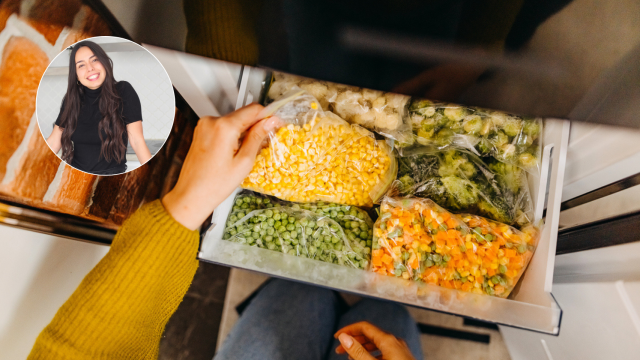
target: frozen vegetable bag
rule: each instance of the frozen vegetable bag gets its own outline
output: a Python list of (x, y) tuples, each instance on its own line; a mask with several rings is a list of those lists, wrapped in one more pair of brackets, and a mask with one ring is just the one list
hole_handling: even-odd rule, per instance
[(252, 171), (242, 184), (243, 188), (275, 196), (284, 200), (304, 203), (322, 201), (341, 204), (368, 207), (381, 198), (395, 178), (397, 165), (391, 149), (384, 141), (377, 141), (372, 133), (357, 125), (350, 125), (333, 113), (322, 110), (317, 100), (308, 93), (295, 89), (267, 107), (264, 114), (278, 116), (285, 125), (269, 136), (268, 146), (262, 149), (258, 155)]
[(397, 158), (398, 164), (398, 179), (394, 183), (390, 192), (391, 196), (428, 198), (451, 211), (476, 214), (510, 225), (525, 226), (533, 221), (533, 207), (525, 172), (516, 166), (505, 164), (493, 159), (487, 159), (487, 164), (470, 152), (462, 150), (425, 150), (411, 155)]
[(538, 230), (534, 226), (527, 227), (521, 232), (509, 226), (474, 215), (453, 215), (428, 199), (403, 199), (385, 198), (381, 206), (380, 218), (375, 222), (371, 264), (371, 270), (381, 274), (422, 281), (426, 283), (481, 294), (485, 294), (506, 298), (514, 288), (533, 255), (539, 236)]
[(413, 149), (423, 146), (445, 149), (453, 146), (468, 149), (483, 157), (490, 156), (502, 162), (520, 167), (531, 173), (539, 173), (541, 150), (542, 120), (521, 117), (496, 111), (490, 111), (477, 108), (448, 104), (432, 102), (428, 100), (413, 100), (409, 108), (409, 117), (414, 136), (408, 141), (401, 141), (396, 143), (400, 153), (404, 155), (411, 154)]
[(318, 100), (322, 108), (333, 112), (349, 123), (356, 124), (394, 139), (405, 142), (410, 141), (411, 135), (411, 127), (408, 121), (407, 112), (410, 97), (408, 96), (328, 82), (306, 78), (274, 71), (271, 85), (267, 94), (267, 102), (280, 98), (288, 91), (295, 88), (300, 88), (306, 91)]
[(223, 239), (234, 242), (281, 252), (290, 255), (304, 257), (364, 269), (368, 266), (372, 243), (362, 240), (354, 234), (372, 234), (372, 222), (363, 211), (352, 207), (332, 204), (275, 204), (267, 198), (249, 193), (242, 193), (236, 197), (233, 209), (227, 221)]

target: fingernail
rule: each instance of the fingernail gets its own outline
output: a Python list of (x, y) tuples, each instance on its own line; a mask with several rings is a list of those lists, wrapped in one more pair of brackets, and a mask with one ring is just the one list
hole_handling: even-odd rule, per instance
[(353, 340), (350, 336), (345, 333), (343, 333), (339, 335), (339, 340), (345, 349), (350, 349), (353, 344)]
[(269, 117), (264, 124), (264, 129), (268, 131), (276, 130), (275, 129), (278, 124), (278, 118), (274, 117)]

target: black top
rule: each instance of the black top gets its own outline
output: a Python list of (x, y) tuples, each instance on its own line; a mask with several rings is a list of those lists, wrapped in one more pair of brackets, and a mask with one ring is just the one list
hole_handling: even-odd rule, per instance
[[(99, 112), (99, 100), (102, 87), (93, 90), (83, 86), (84, 94), (82, 100), (76, 129), (71, 137), (74, 147), (74, 153), (72, 161), (70, 165), (82, 171), (91, 172), (101, 171), (118, 167), (126, 164), (126, 157), (120, 164), (114, 160), (107, 162), (100, 154), (102, 144), (99, 135), (98, 124), (104, 116)], [(125, 81), (116, 82), (116, 89), (122, 100), (121, 108), (117, 112), (122, 114), (125, 125), (138, 121), (142, 121), (141, 104), (138, 96), (131, 84)], [(62, 107), (55, 124), (60, 126), (62, 109), (64, 109), (64, 100)], [(123, 134), (123, 142), (128, 145), (128, 139), (127, 130)]]

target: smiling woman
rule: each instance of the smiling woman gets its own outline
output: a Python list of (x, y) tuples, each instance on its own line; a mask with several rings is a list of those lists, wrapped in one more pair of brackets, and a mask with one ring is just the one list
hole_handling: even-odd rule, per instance
[(109, 175), (123, 173), (127, 168), (126, 160), (127, 145), (129, 141), (141, 165), (145, 163), (151, 158), (151, 154), (144, 140), (140, 98), (130, 83), (126, 81), (116, 81), (114, 77), (113, 62), (101, 46), (91, 41), (84, 40), (74, 45), (70, 53), (66, 94), (63, 99), (61, 108), (52, 133), (46, 140), (50, 147), (56, 154), (62, 149), (61, 159), (77, 169), (97, 175)]

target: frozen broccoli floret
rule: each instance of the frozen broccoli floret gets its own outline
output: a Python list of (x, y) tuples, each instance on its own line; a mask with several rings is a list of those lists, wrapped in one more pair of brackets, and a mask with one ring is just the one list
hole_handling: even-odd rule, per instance
[(513, 222), (513, 216), (510, 215), (510, 209), (506, 205), (500, 204), (495, 204), (490, 202), (485, 199), (481, 199), (477, 205), (480, 212), (484, 216), (498, 221), (503, 223), (510, 224)]
[(493, 145), (497, 147), (501, 147), (509, 142), (509, 138), (503, 131), (499, 131), (489, 138), (491, 139), (490, 140)]
[(465, 108), (457, 106), (450, 106), (452, 105), (448, 106), (444, 109), (444, 115), (448, 117), (450, 119), (456, 121), (458, 121), (464, 118), (467, 114), (467, 112)]
[(516, 194), (520, 191), (522, 183), (522, 170), (517, 166), (497, 161), (493, 161), (489, 166), (490, 170), (491, 170), (497, 174), (497, 180), (503, 188), (508, 189), (511, 193)]
[(541, 127), (541, 121), (539, 120), (525, 120), (524, 123), (524, 129), (523, 131), (533, 139), (536, 139), (540, 133)]
[(533, 143), (533, 138), (529, 135), (525, 134), (527, 133), (521, 132), (515, 139), (515, 144), (521, 149), (523, 149), (527, 147)]
[(483, 125), (483, 122), (481, 117), (477, 115), (469, 115), (464, 118), (463, 125), (464, 131), (469, 134), (475, 134), (479, 133), (482, 129)]
[(410, 106), (410, 110), (414, 111), (418, 111), (425, 108), (433, 106), (433, 102), (429, 100), (413, 100)]
[(476, 150), (482, 155), (486, 155), (491, 153), (493, 149), (493, 145), (489, 139), (484, 138), (480, 140), (476, 146)]
[(398, 190), (400, 194), (405, 195), (409, 194), (415, 185), (415, 182), (410, 175), (406, 175), (399, 178), (398, 179), (400, 183), (398, 185)]
[(508, 136), (513, 137), (519, 134), (522, 129), (524, 123), (520, 120), (515, 118), (510, 118), (505, 122), (503, 126), (503, 130)]
[(460, 210), (471, 206), (478, 202), (478, 193), (471, 182), (467, 180), (455, 176), (441, 177), (442, 183), (447, 191), (450, 202), (449, 205), (452, 209)]
[(518, 157), (518, 164), (523, 167), (526, 168), (534, 168), (538, 166), (538, 158), (534, 155), (528, 152), (527, 152), (520, 154)]
[(435, 141), (438, 146), (445, 146), (451, 144), (454, 133), (451, 129), (447, 128), (444, 128), (439, 131), (436, 135)]

